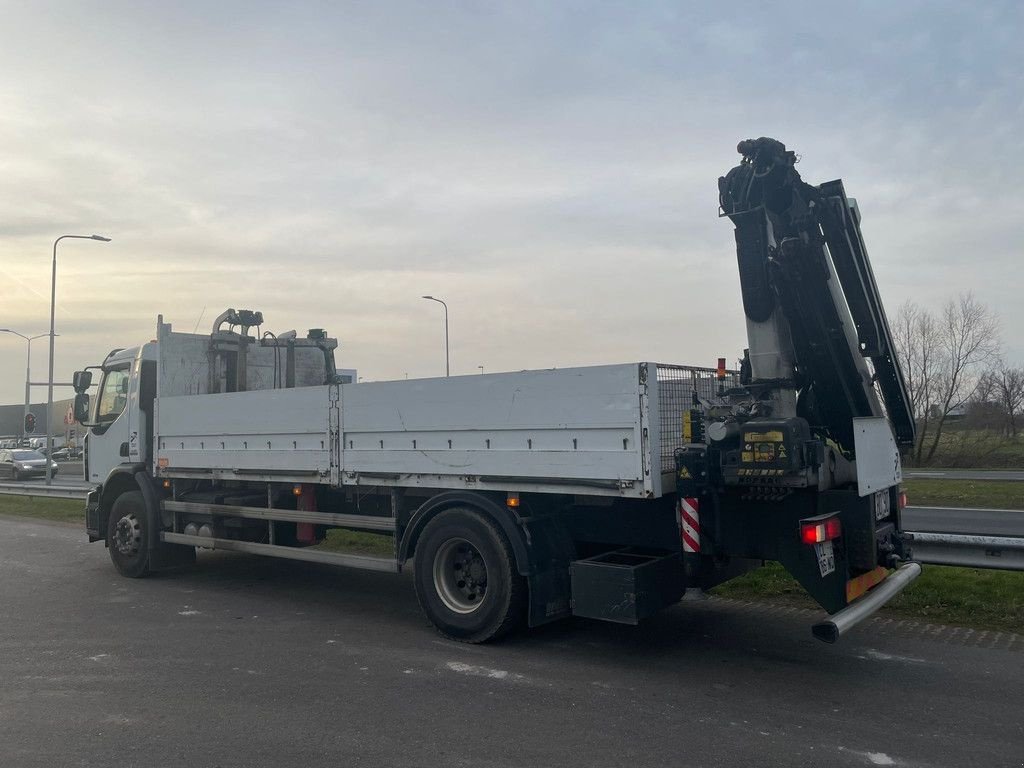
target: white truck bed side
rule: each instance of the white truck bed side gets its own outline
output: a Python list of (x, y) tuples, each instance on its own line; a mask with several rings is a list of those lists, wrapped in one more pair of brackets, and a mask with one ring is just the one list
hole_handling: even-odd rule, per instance
[(639, 497), (661, 495), (662, 489), (656, 378), (653, 364), (633, 364), (218, 394), (158, 397), (156, 473), (166, 476), (207, 476), (349, 484), (534, 491)]

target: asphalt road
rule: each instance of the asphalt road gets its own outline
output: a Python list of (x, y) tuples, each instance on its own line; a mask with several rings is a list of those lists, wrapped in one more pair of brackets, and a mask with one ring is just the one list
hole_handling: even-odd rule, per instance
[(918, 478), (925, 479), (978, 480), (1024, 481), (1024, 470), (976, 470), (972, 469), (964, 470), (938, 469), (904, 469), (903, 473), (904, 477), (914, 479)]
[(926, 532), (958, 533), (963, 534), (1020, 537), (1024, 536), (1024, 510), (978, 509), (962, 510), (964, 509), (937, 507), (907, 507), (902, 514), (903, 530)]
[(1, 518), (0, 552), (0, 766), (569, 766), (1020, 766), (1024, 757), (1024, 637), (877, 620), (832, 647), (810, 638), (811, 612), (712, 600), (683, 603), (637, 629), (574, 619), (517, 636), (495, 646), (467, 646), (443, 640), (424, 622), (407, 578), (224, 553), (202, 553), (197, 566), (145, 580), (129, 581), (116, 576), (101, 544), (88, 545), (78, 528)]

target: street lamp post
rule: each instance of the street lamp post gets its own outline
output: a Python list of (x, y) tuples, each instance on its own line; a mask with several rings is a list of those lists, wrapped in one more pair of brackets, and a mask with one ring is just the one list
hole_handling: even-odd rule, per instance
[(44, 333), (29, 337), (17, 331), (7, 328), (0, 328), (0, 332), (13, 334), (27, 341), (26, 369), (25, 390), (25, 398), (22, 431), (22, 441), (26, 439), (27, 435), (24, 430), (24, 423), (30, 411), (30, 389), (31, 391), (30, 378), (31, 344), (33, 340), (49, 335)]
[(67, 234), (57, 237), (53, 244), (52, 272), (51, 277), (51, 297), (49, 341), (48, 392), (45, 422), (47, 451), (46, 474), (46, 485), (52, 485), (52, 468), (53, 464), (50, 458), (52, 454), (52, 437), (50, 429), (50, 424), (53, 402), (54, 347), (55, 303), (56, 269), (57, 244), (64, 239), (87, 239), (110, 243), (110, 238), (98, 235), (81, 235)]
[(444, 306), (445, 316), (445, 339), (446, 361), (446, 376), (450, 376), (449, 336), (448, 311), (447, 304), (442, 300), (429, 295), (428, 295), (420, 297), (421, 298), (438, 302)]

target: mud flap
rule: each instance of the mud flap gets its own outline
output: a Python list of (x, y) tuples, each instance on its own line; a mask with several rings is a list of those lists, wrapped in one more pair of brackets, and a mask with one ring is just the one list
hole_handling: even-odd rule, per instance
[(808, 545), (798, 541), (794, 532), (789, 541), (780, 544), (779, 561), (821, 607), (831, 614), (843, 609), (847, 605), (846, 586), (849, 576), (849, 566), (844, 538), (840, 538), (814, 545)]

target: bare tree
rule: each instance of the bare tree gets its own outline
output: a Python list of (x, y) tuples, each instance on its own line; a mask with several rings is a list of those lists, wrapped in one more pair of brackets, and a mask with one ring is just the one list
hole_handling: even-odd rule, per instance
[(918, 427), (916, 443), (913, 450), (915, 461), (920, 463), (931, 421), (937, 408), (935, 398), (944, 364), (942, 347), (935, 316), (909, 299), (901, 305), (896, 313), (893, 332), (896, 351), (907, 385), (912, 411)]
[(917, 438), (913, 454), (916, 463), (929, 462), (936, 454), (950, 412), (965, 405), (975, 391), (983, 368), (993, 360), (998, 352), (998, 320), (990, 309), (968, 293), (947, 302), (940, 317), (908, 300), (897, 310), (893, 330), (896, 352), (902, 367), (917, 427)]
[(1004, 421), (1003, 426), (1006, 436), (1016, 438), (1019, 430), (1018, 421), (1024, 408), (1024, 368), (1014, 368), (1008, 365), (1004, 360), (1000, 360), (994, 369), (988, 372), (983, 379), (984, 386), (989, 392), (989, 398), (998, 404)]
[(934, 430), (925, 461), (931, 461), (939, 445), (948, 416), (953, 409), (964, 406), (975, 391), (982, 369), (997, 359), (999, 351), (999, 320), (992, 311), (969, 292), (956, 299), (948, 301), (937, 324), (942, 368), (936, 387)]

